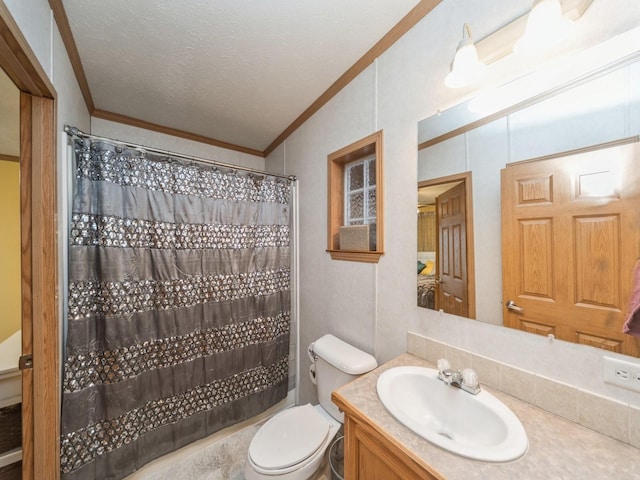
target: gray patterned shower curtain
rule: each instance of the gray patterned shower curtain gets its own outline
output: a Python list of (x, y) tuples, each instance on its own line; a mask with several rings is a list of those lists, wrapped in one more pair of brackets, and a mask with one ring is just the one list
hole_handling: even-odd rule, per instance
[(68, 323), (63, 379), (61, 445), (61, 470), (63, 480), (120, 479), (153, 459), (264, 410), (287, 396), (290, 319), (290, 181), (165, 157), (103, 141), (74, 139), (75, 173), (69, 244)]

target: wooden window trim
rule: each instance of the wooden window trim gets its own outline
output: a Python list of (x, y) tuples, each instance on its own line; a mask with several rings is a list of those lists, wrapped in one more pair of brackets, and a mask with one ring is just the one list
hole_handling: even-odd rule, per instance
[[(379, 259), (384, 253), (383, 241), (384, 237), (383, 206), (383, 131), (381, 130), (373, 134), (359, 140), (328, 155), (328, 208), (327, 251), (333, 260), (341, 260), (371, 263), (378, 263)], [(338, 246), (338, 236), (340, 227), (344, 224), (344, 200), (345, 188), (344, 181), (345, 165), (361, 158), (375, 154), (376, 162), (376, 251), (362, 251), (340, 250)]]

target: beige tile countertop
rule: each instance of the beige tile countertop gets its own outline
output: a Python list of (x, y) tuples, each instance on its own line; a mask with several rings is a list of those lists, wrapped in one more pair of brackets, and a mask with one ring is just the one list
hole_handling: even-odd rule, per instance
[(412, 432), (392, 417), (380, 401), (376, 392), (377, 379), (382, 372), (396, 366), (411, 365), (433, 367), (430, 363), (410, 354), (403, 354), (365, 375), (338, 389), (337, 393), (353, 407), (386, 433), (388, 437), (401, 443), (404, 448), (437, 471), (448, 480), (471, 480), (475, 479), (508, 480), (542, 479), (547, 480), (623, 480), (640, 479), (640, 450), (562, 418), (515, 398), (487, 387), (482, 387), (506, 404), (520, 419), (528, 435), (529, 449), (524, 456), (514, 461), (505, 463), (492, 463), (473, 460), (458, 456), (428, 442)]

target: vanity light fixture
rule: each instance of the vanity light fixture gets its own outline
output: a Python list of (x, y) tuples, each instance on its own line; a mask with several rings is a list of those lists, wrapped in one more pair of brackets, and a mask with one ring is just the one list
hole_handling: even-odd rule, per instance
[[(445, 80), (445, 85), (452, 88), (466, 86), (480, 80), (480, 75), (486, 66), (514, 52), (516, 42), (518, 52), (526, 53), (540, 51), (549, 46), (553, 36), (558, 43), (558, 37), (566, 36), (569, 22), (579, 20), (594, 0), (535, 0), (531, 10), (478, 41), (472, 42), (466, 23), (463, 30), (463, 38), (457, 48), (451, 71)], [(467, 74), (466, 80), (459, 76), (456, 66), (458, 54), (466, 45), (470, 49), (464, 52), (480, 66), (477, 72)], [(557, 25), (556, 33), (552, 34), (550, 21), (543, 18), (548, 18), (545, 13), (556, 12), (556, 20), (551, 23)], [(541, 36), (531, 37), (528, 30), (531, 22), (531, 35), (536, 31), (542, 32)], [(561, 18), (557, 20), (558, 4), (561, 12)], [(541, 22), (543, 27), (535, 27)], [(469, 73), (473, 68), (467, 68)]]
[(536, 55), (541, 54), (558, 45), (568, 36), (570, 22), (563, 17), (560, 0), (536, 0), (533, 5), (532, 9), (528, 16), (526, 28), (524, 35), (518, 39), (514, 46), (514, 52), (518, 54)]
[(479, 61), (477, 51), (471, 37), (470, 28), (468, 24), (464, 24), (463, 29), (463, 36), (457, 47), (455, 55), (451, 65), (451, 69), (445, 80), (445, 86), (452, 88), (457, 88), (467, 86), (477, 81), (483, 73), (485, 69), (485, 65)]

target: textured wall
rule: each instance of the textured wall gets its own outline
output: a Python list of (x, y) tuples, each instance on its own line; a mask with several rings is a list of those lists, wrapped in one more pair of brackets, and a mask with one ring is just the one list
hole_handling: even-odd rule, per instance
[(21, 328), (21, 299), (20, 288), (21, 284), (20, 263), (20, 217), (19, 166), (18, 162), (0, 161), (0, 224), (4, 230), (0, 238), (0, 304), (2, 308), (0, 315), (0, 343)]
[[(444, 0), (441, 4), (297, 131), (267, 159), (267, 168), (282, 168), (300, 178), (301, 273), (301, 330), (302, 348), (324, 333), (331, 332), (375, 355), (381, 363), (406, 350), (406, 332), (410, 330), (475, 351), (481, 351), (493, 358), (536, 371), (538, 354), (546, 355), (548, 370), (572, 357), (570, 365), (582, 367), (567, 380), (574, 385), (639, 404), (638, 394), (603, 388), (598, 360), (603, 354), (593, 349), (556, 342), (550, 346), (541, 338), (489, 324), (441, 315), (416, 306), (415, 270), (416, 246), (417, 125), (419, 121), (466, 99), (472, 92), (448, 90), (442, 85), (465, 21), (470, 23), (476, 38), (481, 38), (526, 11), (532, 4), (527, 0), (504, 2), (497, 0)], [(384, 129), (385, 253), (378, 265), (332, 261), (326, 251), (326, 159), (328, 154), (379, 129)], [(595, 0), (585, 16), (572, 48), (587, 48), (615, 33), (627, 31), (640, 23), (640, 4), (632, 0)], [(302, 374), (302, 400), (316, 401), (314, 390), (307, 376)], [(302, 372), (306, 371), (308, 360), (302, 356)], [(441, 172), (450, 170), (443, 163)]]
[(20, 146), (19, 137), (19, 92), (13, 83), (5, 73), (0, 70), (0, 154), (15, 156), (19, 156), (19, 150)]
[(263, 170), (266, 162), (264, 158), (235, 151), (209, 145), (127, 125), (92, 117), (91, 124), (91, 133), (96, 135), (177, 153), (218, 161), (224, 163), (236, 165)]

